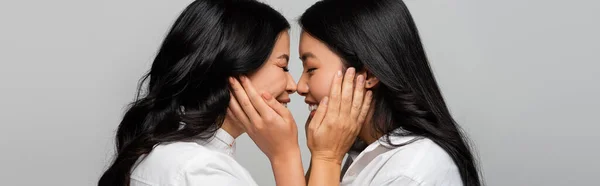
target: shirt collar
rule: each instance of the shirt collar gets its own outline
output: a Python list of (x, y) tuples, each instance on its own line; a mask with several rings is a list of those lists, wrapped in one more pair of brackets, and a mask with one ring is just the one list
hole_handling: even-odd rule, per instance
[[(232, 157), (235, 153), (235, 138), (223, 129), (219, 128), (215, 133), (213, 137), (212, 137), (207, 140), (202, 140), (198, 142), (203, 145), (212, 150), (215, 150), (226, 154)], [(179, 114), (184, 115), (185, 115), (185, 107), (180, 105)], [(179, 130), (180, 130), (185, 127), (185, 123), (181, 121), (180, 123), (179, 121)]]
[(202, 142), (203, 145), (208, 148), (228, 155), (232, 157), (234, 156), (236, 147), (235, 142), (235, 138), (232, 136), (227, 132), (221, 128), (219, 128), (215, 133), (213, 137), (203, 141)]
[[(374, 159), (378, 156), (396, 147), (386, 143), (386, 139), (388, 135), (385, 135), (380, 138), (374, 142), (365, 147), (364, 143), (361, 148), (359, 143), (356, 143), (353, 145), (359, 147), (358, 149), (362, 149), (362, 151), (352, 151), (348, 152), (348, 159), (345, 163), (351, 165), (343, 165), (342, 175), (341, 173), (342, 178), (347, 177), (351, 180), (361, 171)], [(397, 136), (391, 135), (390, 140), (392, 144), (400, 144), (409, 142), (418, 138), (415, 136)], [(392, 133), (399, 133), (402, 129), (398, 128)]]

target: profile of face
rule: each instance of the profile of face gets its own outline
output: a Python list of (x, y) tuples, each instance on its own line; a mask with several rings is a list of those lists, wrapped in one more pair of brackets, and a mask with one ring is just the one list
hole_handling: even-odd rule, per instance
[(290, 101), (289, 93), (290, 95), (296, 91), (296, 84), (288, 70), (288, 66), (290, 53), (290, 37), (288, 31), (284, 31), (280, 33), (272, 51), (266, 62), (256, 71), (248, 76), (248, 77), (252, 82), (254, 86), (259, 93), (268, 92), (281, 103), (286, 106)]
[[(332, 51), (328, 46), (318, 39), (312, 36), (306, 32), (302, 32), (300, 39), (299, 53), (303, 66), (303, 73), (297, 85), (297, 91), (300, 95), (304, 96), (310, 112), (310, 116), (312, 116), (316, 110), (319, 103), (323, 98), (329, 95), (333, 78), (338, 71), (343, 71), (345, 68), (342, 58)], [(370, 89), (377, 85), (379, 81), (376, 77), (372, 76), (368, 77), (366, 71), (357, 72), (357, 75), (362, 74), (366, 79), (365, 88)]]
[(328, 48), (324, 43), (305, 32), (302, 32), (300, 39), (299, 53), (303, 66), (303, 71), (297, 85), (298, 86), (297, 90), (299, 94), (305, 97), (305, 102), (307, 103), (312, 116), (317, 107), (319, 102), (325, 97), (329, 95), (331, 84), (334, 77), (337, 72), (343, 69), (344, 65), (341, 58)]

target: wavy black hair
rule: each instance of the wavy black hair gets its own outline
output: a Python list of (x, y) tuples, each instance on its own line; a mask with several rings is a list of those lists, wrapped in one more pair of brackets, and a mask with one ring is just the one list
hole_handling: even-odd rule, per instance
[[(153, 62), (151, 69), (142, 79), (138, 88), (138, 95), (125, 114), (118, 128), (116, 136), (116, 155), (112, 163), (99, 180), (98, 186), (125, 186), (129, 185), (132, 168), (140, 156), (149, 153), (156, 144), (202, 138), (210, 138), (222, 125), (230, 99), (228, 77), (252, 73), (262, 66), (271, 53), (280, 33), (289, 29), (290, 25), (282, 15), (267, 5), (254, 0), (196, 0), (189, 5), (177, 19), (164, 40)], [(180, 108), (185, 108), (185, 115), (181, 115)], [(186, 123), (180, 128), (180, 122)]]

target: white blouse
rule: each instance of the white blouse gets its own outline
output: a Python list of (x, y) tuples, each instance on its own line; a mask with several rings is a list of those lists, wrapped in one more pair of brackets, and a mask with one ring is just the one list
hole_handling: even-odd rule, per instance
[(234, 138), (222, 129), (219, 129), (211, 140), (200, 140), (193, 142), (177, 142), (157, 145), (147, 156), (141, 157), (131, 173), (130, 186), (195, 186), (199, 185), (222, 186), (253, 186), (257, 185), (247, 170), (237, 163), (233, 156), (235, 149), (235, 143)]
[[(382, 138), (369, 145), (359, 154), (349, 153), (349, 160), (345, 163), (351, 163), (343, 175), (341, 186), (421, 186), (462, 186), (462, 183), (459, 171), (452, 159), (443, 149), (432, 141), (426, 138), (420, 139), (409, 144), (397, 148), (387, 145), (382, 136)], [(400, 144), (415, 139), (416, 137), (408, 137), (392, 136), (391, 140), (393, 144)]]

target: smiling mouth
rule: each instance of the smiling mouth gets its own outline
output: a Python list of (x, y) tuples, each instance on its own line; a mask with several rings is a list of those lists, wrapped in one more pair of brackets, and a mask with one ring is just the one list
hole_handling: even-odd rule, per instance
[(314, 104), (309, 104), (308, 107), (309, 111), (312, 112), (316, 111), (318, 107), (318, 105)]

